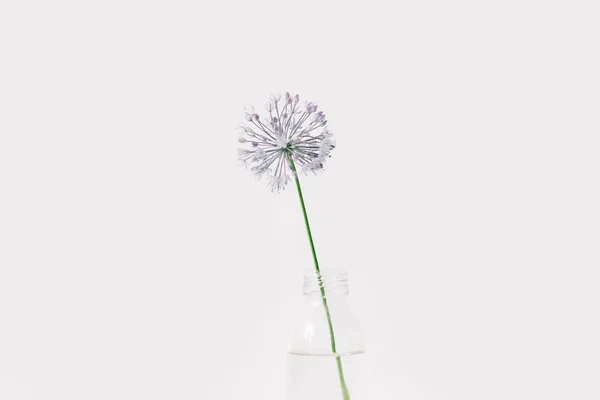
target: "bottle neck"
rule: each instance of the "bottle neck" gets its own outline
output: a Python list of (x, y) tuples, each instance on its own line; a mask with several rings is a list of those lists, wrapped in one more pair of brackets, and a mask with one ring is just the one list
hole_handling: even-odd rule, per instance
[(313, 270), (306, 273), (304, 277), (304, 286), (303, 291), (307, 299), (313, 299), (327, 297), (327, 298), (345, 296), (349, 293), (348, 282), (348, 276), (347, 272), (342, 270), (324, 271), (319, 271)]

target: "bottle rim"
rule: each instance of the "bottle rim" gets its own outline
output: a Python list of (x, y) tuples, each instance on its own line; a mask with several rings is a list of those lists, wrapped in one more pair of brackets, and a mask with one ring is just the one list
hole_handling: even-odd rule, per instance
[(348, 285), (348, 272), (341, 269), (333, 269), (329, 270), (306, 270), (304, 277), (304, 284), (303, 291), (306, 296), (313, 297), (323, 297), (329, 294), (348, 294), (349, 290)]

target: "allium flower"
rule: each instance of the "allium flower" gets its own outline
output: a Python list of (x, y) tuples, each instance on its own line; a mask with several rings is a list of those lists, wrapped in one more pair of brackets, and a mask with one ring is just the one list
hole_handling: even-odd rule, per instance
[(302, 110), (299, 104), (299, 96), (286, 93), (282, 100), (279, 94), (272, 96), (265, 106), (269, 116), (262, 120), (253, 107), (247, 108), (245, 114), (246, 124), (241, 127), (239, 142), (248, 146), (239, 150), (239, 158), (258, 178), (269, 177), (271, 190), (279, 192), (284, 189), (290, 179), (297, 176), (297, 168), (301, 168), (305, 172), (316, 172), (322, 169), (325, 162), (335, 146), (331, 132), (327, 129), (327, 121), (324, 112), (317, 112), (317, 106), (311, 102), (306, 102)]

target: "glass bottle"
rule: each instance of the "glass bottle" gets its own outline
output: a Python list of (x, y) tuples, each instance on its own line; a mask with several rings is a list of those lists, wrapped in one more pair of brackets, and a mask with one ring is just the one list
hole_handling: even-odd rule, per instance
[(348, 286), (347, 272), (343, 271), (326, 272), (322, 271), (310, 271), (304, 277), (304, 292), (306, 303), (303, 311), (293, 327), (289, 346), (287, 380), (287, 400), (365, 400), (364, 375), (364, 350), (363, 337), (360, 327), (347, 302)]

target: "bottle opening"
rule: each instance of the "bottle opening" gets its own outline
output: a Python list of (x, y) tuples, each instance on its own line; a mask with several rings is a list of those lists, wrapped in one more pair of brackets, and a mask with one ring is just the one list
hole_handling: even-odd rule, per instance
[(307, 272), (304, 277), (304, 286), (303, 291), (306, 296), (315, 297), (321, 297), (332, 294), (348, 294), (349, 290), (348, 285), (348, 273), (342, 270), (322, 271), (311, 270)]

